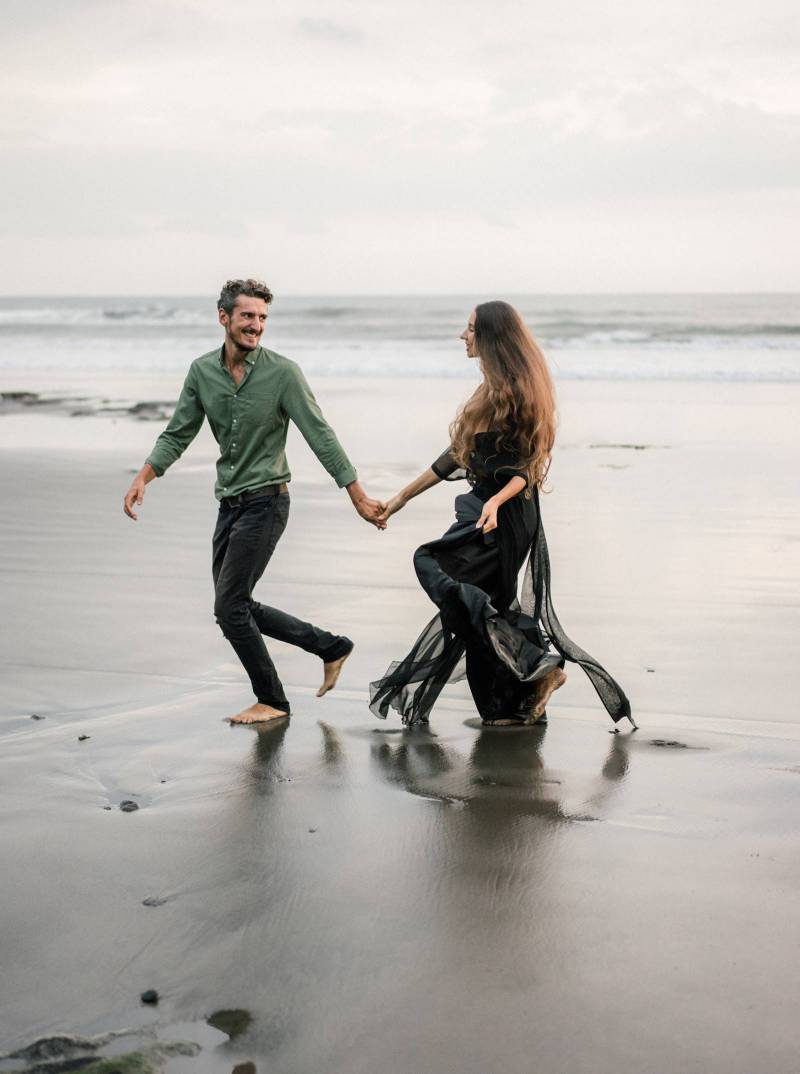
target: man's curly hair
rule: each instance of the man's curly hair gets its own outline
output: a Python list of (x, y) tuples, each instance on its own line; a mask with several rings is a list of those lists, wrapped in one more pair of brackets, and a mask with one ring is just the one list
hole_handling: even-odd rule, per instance
[(228, 280), (222, 288), (216, 307), (230, 315), (234, 308), (238, 296), (256, 297), (262, 299), (269, 305), (273, 299), (273, 294), (265, 283), (254, 278)]

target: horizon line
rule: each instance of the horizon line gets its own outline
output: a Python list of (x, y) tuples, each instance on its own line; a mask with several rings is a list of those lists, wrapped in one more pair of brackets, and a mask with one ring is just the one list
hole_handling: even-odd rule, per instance
[[(616, 290), (504, 291), (510, 297), (608, 297), (615, 296), (638, 297), (711, 297), (727, 296), (740, 297), (765, 296), (800, 296), (800, 290), (675, 290)], [(0, 301), (11, 299), (46, 299), (169, 298), (180, 299), (209, 297), (210, 292), (194, 292), (138, 291), (82, 292), (0, 293)], [(371, 292), (293, 291), (277, 292), (276, 297), (293, 298), (325, 298), (329, 299), (366, 298), (469, 298), (476, 292), (460, 291)]]

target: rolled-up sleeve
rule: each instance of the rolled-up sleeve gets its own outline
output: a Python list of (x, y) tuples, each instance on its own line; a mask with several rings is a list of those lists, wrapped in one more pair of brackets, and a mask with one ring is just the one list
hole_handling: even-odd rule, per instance
[(146, 462), (150, 464), (159, 478), (179, 458), (196, 436), (202, 425), (205, 415), (197, 393), (194, 365), (188, 373), (171, 420), (158, 438)]
[(298, 428), (311, 449), (340, 488), (357, 480), (357, 473), (333, 431), (326, 421), (316, 400), (300, 368), (292, 363), (289, 369), (281, 400), (284, 411)]

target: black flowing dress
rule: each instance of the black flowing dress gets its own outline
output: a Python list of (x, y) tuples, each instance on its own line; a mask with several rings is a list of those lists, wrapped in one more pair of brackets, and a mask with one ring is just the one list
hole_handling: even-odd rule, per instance
[[(631, 717), (629, 699), (608, 672), (566, 635), (554, 611), (550, 590), (550, 564), (536, 489), (518, 494), (499, 508), (496, 530), (486, 534), (475, 528), (485, 502), (500, 491), (514, 475), (529, 480), (511, 451), (496, 445), (496, 432), (477, 433), (468, 471), (459, 468), (448, 448), (431, 466), (439, 478), (447, 480), (467, 479), (472, 490), (455, 498), (456, 521), (441, 538), (422, 545), (413, 555), (418, 580), (439, 609), (403, 660), (392, 663), (382, 678), (370, 684), (371, 712), (383, 719), (393, 707), (407, 726), (428, 722), (430, 712), (445, 683), (466, 677), (479, 714), (484, 721), (526, 717), (535, 693), (537, 680), (567, 660), (581, 665), (614, 722)], [(527, 559), (521, 594), (517, 596), (518, 576)]]

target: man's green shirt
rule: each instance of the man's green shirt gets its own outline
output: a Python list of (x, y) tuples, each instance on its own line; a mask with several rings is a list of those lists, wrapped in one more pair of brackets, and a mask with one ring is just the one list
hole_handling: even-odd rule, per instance
[(246, 373), (238, 387), (225, 366), (223, 347), (197, 358), (191, 365), (172, 418), (158, 439), (147, 461), (159, 477), (176, 461), (198, 433), (206, 416), (220, 449), (215, 495), (219, 499), (269, 484), (288, 482), (291, 478), (285, 451), (289, 419), (294, 422), (319, 460), (341, 488), (356, 480), (357, 475), (334, 433), (325, 420), (299, 366), (295, 362), (259, 346), (246, 359)]

